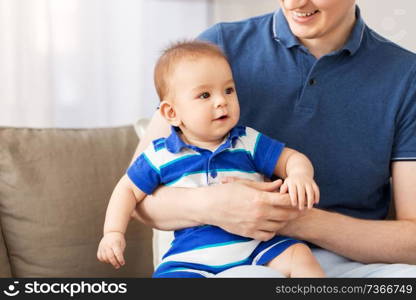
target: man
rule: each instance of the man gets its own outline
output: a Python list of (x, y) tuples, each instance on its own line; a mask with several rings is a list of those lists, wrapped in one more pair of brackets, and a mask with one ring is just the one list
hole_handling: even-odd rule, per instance
[[(241, 109), (240, 123), (254, 128), (274, 138), (287, 141), (287, 145), (304, 153), (311, 159), (316, 171), (316, 180), (321, 190), (321, 201), (318, 207), (304, 214), (290, 207), (288, 195), (283, 195), (270, 191), (269, 183), (237, 182), (196, 189), (161, 188), (152, 199), (146, 199), (138, 209), (139, 219), (160, 229), (174, 229), (202, 224), (217, 225), (230, 232), (266, 241), (277, 233), (305, 240), (317, 246), (313, 251), (328, 276), (375, 277), (416, 277), (416, 185), (416, 55), (382, 38), (366, 26), (353, 0), (280, 0), (281, 11), (240, 22), (219, 24), (201, 34), (200, 39), (212, 41), (222, 47), (230, 61), (237, 86)], [(154, 138), (168, 135), (169, 129), (156, 112), (145, 138), (140, 143), (136, 155)], [(384, 220), (388, 210), (391, 190), (396, 208), (396, 221)], [(152, 205), (156, 201), (163, 201), (166, 211), (157, 211)], [(247, 268), (242, 276), (264, 276)]]

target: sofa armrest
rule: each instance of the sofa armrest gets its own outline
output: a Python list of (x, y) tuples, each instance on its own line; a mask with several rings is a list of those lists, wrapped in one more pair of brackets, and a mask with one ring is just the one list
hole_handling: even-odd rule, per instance
[(150, 120), (146, 118), (141, 118), (143, 119), (139, 119), (134, 125), (135, 130), (137, 135), (139, 138), (139, 139), (143, 138), (143, 137), (145, 133), (146, 129), (148, 126), (150, 122)]

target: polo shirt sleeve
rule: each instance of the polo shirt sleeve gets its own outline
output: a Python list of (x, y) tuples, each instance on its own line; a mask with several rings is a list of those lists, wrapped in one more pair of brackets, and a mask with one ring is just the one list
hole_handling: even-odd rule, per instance
[(153, 147), (152, 143), (135, 161), (127, 170), (127, 174), (131, 181), (141, 190), (148, 195), (152, 194), (155, 189), (160, 185), (161, 181), (160, 170), (157, 161), (152, 154), (154, 154)]
[(407, 161), (416, 160), (416, 80), (414, 79), (416, 76), (416, 69), (410, 83), (409, 90), (400, 109), (398, 113), (398, 117), (396, 123), (396, 128), (394, 141), (392, 155), (392, 161)]
[(262, 174), (269, 178), (273, 175), (275, 167), (282, 152), (284, 148), (285, 144), (281, 142), (271, 138), (259, 132), (254, 129), (247, 127), (246, 130), (246, 139), (250, 148), (250, 152), (255, 166), (257, 171)]
[(218, 28), (219, 25), (217, 24), (210, 27), (198, 35), (197, 39), (210, 42), (217, 44), (219, 39), (218, 40), (219, 35)]
[(200, 34), (198, 35), (197, 39), (204, 41), (210, 42), (215, 44), (218, 46), (225, 52), (225, 51), (223, 43), (221, 28), (221, 22), (217, 24), (212, 26), (204, 31)]

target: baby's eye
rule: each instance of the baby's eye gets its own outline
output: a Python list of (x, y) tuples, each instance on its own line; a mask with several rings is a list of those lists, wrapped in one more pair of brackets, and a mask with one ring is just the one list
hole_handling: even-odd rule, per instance
[(206, 99), (210, 97), (210, 93), (206, 92), (203, 93), (198, 96), (198, 98), (202, 99)]
[(225, 92), (227, 94), (232, 94), (234, 92), (234, 88), (232, 87), (230, 87), (226, 89)]

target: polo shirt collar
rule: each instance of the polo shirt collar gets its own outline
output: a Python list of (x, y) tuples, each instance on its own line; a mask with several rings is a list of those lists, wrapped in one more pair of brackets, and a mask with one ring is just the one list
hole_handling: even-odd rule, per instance
[[(165, 143), (167, 150), (172, 153), (176, 153), (180, 152), (184, 148), (188, 148), (199, 152), (206, 149), (202, 149), (196, 146), (185, 143), (179, 136), (179, 128), (171, 125), (171, 133), (167, 139), (166, 137)], [(237, 127), (232, 128), (229, 133), (225, 140), (219, 148), (229, 148), (234, 147), (236, 139), (245, 133), (244, 127), (240, 126), (235, 126)]]
[(348, 40), (344, 46), (342, 50), (346, 50), (349, 51), (350, 55), (354, 55), (356, 53), (360, 46), (363, 38), (364, 32), (366, 26), (364, 20), (362, 19), (360, 10), (358, 6), (356, 6), (356, 21), (352, 31)]
[(295, 46), (299, 46), (301, 45), (299, 41), (293, 34), (291, 31), (287, 21), (282, 10), (280, 9), (274, 13), (273, 20), (273, 37), (283, 45), (287, 48), (290, 48)]
[[(273, 37), (288, 49), (295, 46), (301, 46), (301, 44), (291, 31), (287, 21), (281, 8), (274, 13), (273, 20)], [(361, 16), (360, 9), (356, 4), (356, 22), (353, 29), (347, 42), (341, 50), (346, 50), (352, 55), (358, 50), (361, 44), (365, 27), (365, 24)]]

